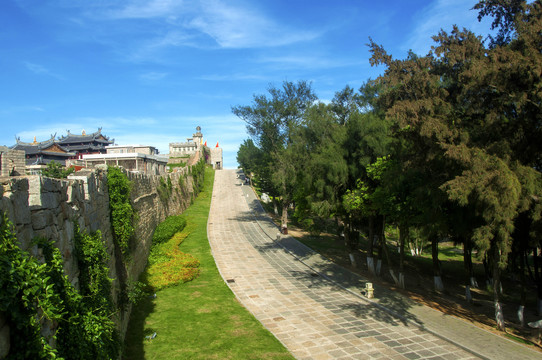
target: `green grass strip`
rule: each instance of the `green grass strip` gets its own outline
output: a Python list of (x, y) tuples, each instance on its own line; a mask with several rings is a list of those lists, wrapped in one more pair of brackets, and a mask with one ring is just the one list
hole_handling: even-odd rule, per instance
[[(183, 214), (187, 221), (185, 230), (190, 229), (189, 233), (179, 247), (182, 252), (190, 254), (200, 261), (200, 275), (194, 280), (158, 291), (156, 299), (146, 298), (134, 306), (126, 337), (124, 359), (136, 360), (141, 359), (294, 359), (277, 339), (267, 330), (242, 306), (220, 276), (212, 256), (207, 236), (207, 222), (211, 201), (214, 170), (206, 168), (204, 189), (190, 207)], [(155, 332), (155, 337), (150, 339)]]

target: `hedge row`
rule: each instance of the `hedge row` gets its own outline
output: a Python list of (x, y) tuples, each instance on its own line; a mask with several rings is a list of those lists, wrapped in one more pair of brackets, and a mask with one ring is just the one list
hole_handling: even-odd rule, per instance
[(165, 221), (159, 224), (156, 228), (153, 235), (152, 243), (157, 244), (164, 243), (171, 239), (176, 233), (181, 231), (185, 228), (186, 224), (186, 219), (179, 215), (175, 216), (171, 216), (165, 219)]

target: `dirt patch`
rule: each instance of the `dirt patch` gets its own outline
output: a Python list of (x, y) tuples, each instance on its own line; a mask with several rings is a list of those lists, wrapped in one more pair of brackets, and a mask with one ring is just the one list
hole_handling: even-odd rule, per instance
[(202, 293), (198, 291), (193, 292), (190, 296), (192, 298), (198, 298), (202, 296)]

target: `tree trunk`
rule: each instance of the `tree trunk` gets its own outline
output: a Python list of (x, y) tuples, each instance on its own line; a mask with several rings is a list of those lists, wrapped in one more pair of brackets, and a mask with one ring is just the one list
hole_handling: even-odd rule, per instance
[(373, 255), (374, 233), (375, 235), (374, 226), (374, 216), (369, 216), (368, 222), (369, 221), (368, 239), (367, 260), (367, 264), (369, 272), (373, 275), (375, 275), (374, 257)]
[(465, 296), (468, 303), (472, 303), (472, 295), (470, 289), (472, 287), (477, 288), (478, 285), (474, 276), (473, 270), (472, 257), (472, 243), (467, 239), (463, 239), (464, 257), (464, 262), (466, 279)]
[(399, 228), (399, 258), (400, 256), (399, 263), (399, 284), (403, 289), (405, 288), (404, 279), (404, 253), (405, 241), (408, 237), (408, 227), (404, 225), (400, 225)]
[(377, 257), (376, 272), (375, 270), (376, 275), (380, 276), (381, 272), (382, 259), (383, 247), (382, 235), (384, 231), (384, 225), (383, 221), (384, 221), (382, 216), (377, 216), (375, 219), (376, 222), (375, 227), (375, 233), (374, 235), (375, 239), (375, 243), (378, 245), (377, 250)]
[(393, 280), (396, 285), (399, 285), (399, 280), (395, 274), (393, 266), (388, 250), (386, 243), (386, 239), (384, 231), (385, 227), (385, 217), (383, 217), (382, 224), (382, 229), (380, 233), (380, 245), (383, 253), (384, 253), (388, 267), (389, 272)]
[(496, 321), (497, 329), (504, 332), (506, 331), (505, 327), (504, 316), (501, 303), (500, 305), (500, 279), (499, 258), (500, 256), (498, 246), (494, 244), (492, 260), (493, 266), (493, 289), (495, 312), (495, 317)]
[(281, 230), (283, 234), (288, 234), (287, 226), (288, 222), (288, 209), (289, 203), (285, 201), (282, 205), (281, 224)]
[(542, 279), (540, 259), (538, 255), (538, 249), (536, 246), (533, 250), (534, 270), (534, 276), (537, 287), (537, 312), (539, 316), (542, 316)]
[(520, 260), (520, 269), (521, 295), (521, 300), (520, 306), (518, 310), (518, 320), (523, 328), (525, 324), (524, 312), (526, 300), (526, 289), (525, 268), (526, 254), (525, 250), (521, 247), (519, 256)]
[(434, 282), (434, 287), (435, 291), (443, 291), (444, 287), (441, 276), (441, 272), (440, 265), (438, 257), (438, 236), (434, 235), (431, 237), (432, 257), (433, 266)]

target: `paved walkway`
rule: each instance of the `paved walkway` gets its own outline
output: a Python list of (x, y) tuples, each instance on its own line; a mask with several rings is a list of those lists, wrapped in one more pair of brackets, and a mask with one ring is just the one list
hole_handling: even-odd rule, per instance
[(214, 257), (221, 274), (241, 303), (299, 359), (478, 359), (542, 359), (542, 354), (534, 351), (475, 327), (457, 318), (445, 315), (428, 307), (417, 304), (398, 294), (383, 288), (376, 287), (374, 301), (369, 301), (359, 293), (365, 282), (362, 278), (332, 263), (289, 236), (278, 236), (278, 229), (263, 212), (252, 190), (237, 178), (238, 172), (233, 170), (216, 171), (208, 229), (209, 239)]

